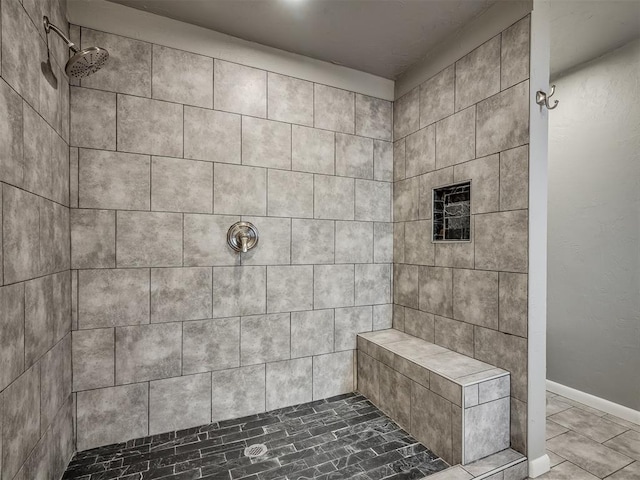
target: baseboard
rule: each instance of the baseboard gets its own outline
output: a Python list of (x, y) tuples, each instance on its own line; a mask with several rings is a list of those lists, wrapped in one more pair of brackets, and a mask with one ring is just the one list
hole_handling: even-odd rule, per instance
[(640, 411), (627, 407), (576, 389), (548, 380), (547, 379), (546, 384), (549, 391), (581, 403), (588, 406), (618, 417), (640, 425)]
[(537, 458), (528, 460), (528, 472), (529, 478), (535, 478), (540, 476), (550, 471), (550, 460), (548, 455), (545, 454)]

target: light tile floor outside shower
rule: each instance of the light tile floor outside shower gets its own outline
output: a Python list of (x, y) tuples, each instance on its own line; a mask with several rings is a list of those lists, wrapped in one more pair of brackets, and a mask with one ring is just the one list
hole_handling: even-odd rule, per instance
[[(309, 479), (400, 480), (419, 479), (447, 468), (447, 464), (409, 435), (359, 393), (340, 396), (234, 420), (228, 420), (186, 430), (157, 435), (76, 453), (62, 479), (69, 480), (116, 480), (177, 479), (242, 480)], [(263, 456), (251, 459), (243, 455), (246, 446), (262, 443), (268, 447), (268, 452)]]

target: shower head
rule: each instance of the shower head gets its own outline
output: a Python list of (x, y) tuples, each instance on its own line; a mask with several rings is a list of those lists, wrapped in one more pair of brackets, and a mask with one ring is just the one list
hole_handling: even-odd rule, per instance
[(74, 43), (69, 40), (59, 28), (49, 22), (48, 16), (43, 16), (44, 27), (47, 34), (52, 31), (59, 35), (67, 44), (68, 48), (72, 50), (73, 54), (66, 64), (65, 71), (69, 77), (80, 78), (88, 76), (94, 73), (104, 66), (110, 56), (106, 49), (99, 47), (89, 47), (79, 50)]

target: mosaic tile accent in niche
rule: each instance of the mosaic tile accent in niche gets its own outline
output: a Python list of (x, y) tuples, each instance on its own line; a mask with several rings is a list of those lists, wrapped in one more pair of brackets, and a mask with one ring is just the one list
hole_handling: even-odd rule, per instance
[[(445, 469), (448, 465), (388, 418), (362, 395), (353, 393), (232, 420), (228, 420), (180, 431), (161, 434), (76, 453), (65, 474), (63, 480), (96, 480), (100, 479), (137, 480), (163, 478), (167, 479), (272, 480), (322, 479), (327, 480), (352, 479), (358, 480), (407, 479), (419, 479)], [(244, 456), (244, 448), (256, 444), (264, 444), (269, 448), (265, 455), (253, 458)]]

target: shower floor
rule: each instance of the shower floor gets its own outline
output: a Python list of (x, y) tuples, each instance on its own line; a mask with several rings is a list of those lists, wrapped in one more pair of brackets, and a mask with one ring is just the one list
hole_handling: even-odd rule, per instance
[[(237, 419), (223, 421), (189, 429), (132, 440), (126, 443), (106, 446), (76, 453), (62, 479), (86, 480), (199, 479), (231, 480), (320, 479), (327, 480), (350, 479), (362, 480), (403, 479), (419, 479), (447, 468), (448, 464), (409, 435), (364, 397), (358, 394), (348, 394), (340, 396)], [(264, 444), (269, 449), (263, 456), (251, 458), (244, 455), (245, 448), (255, 444)]]

